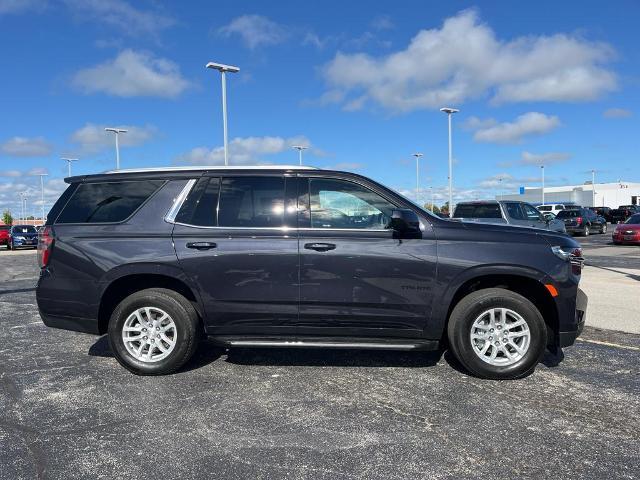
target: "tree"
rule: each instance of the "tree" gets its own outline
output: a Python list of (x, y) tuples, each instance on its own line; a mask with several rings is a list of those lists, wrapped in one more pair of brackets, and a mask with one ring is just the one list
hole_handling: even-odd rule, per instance
[(12, 225), (13, 223), (13, 218), (9, 210), (5, 210), (2, 215), (2, 219), (5, 224), (8, 225)]
[(433, 205), (430, 203), (426, 203), (424, 206), (425, 209), (431, 211), (436, 214), (440, 213), (440, 208), (436, 205), (435, 204)]
[(441, 207), (440, 208), (440, 213), (448, 215), (449, 213), (449, 202), (447, 202)]

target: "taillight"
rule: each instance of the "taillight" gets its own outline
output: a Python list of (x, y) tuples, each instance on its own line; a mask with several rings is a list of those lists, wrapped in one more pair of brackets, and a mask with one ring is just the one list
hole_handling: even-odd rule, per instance
[(582, 222), (582, 217), (577, 217), (576, 220), (577, 225), (580, 225)]
[(46, 226), (42, 231), (39, 236), (38, 245), (38, 256), (40, 267), (43, 268), (47, 266), (50, 258), (50, 256), (54, 241), (53, 234), (52, 230), (50, 226)]

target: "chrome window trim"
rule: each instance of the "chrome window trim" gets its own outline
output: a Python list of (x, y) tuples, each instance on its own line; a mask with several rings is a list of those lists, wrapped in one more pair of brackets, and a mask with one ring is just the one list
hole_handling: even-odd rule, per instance
[(195, 184), (198, 179), (189, 179), (179, 194), (175, 199), (171, 207), (165, 216), (164, 220), (169, 223), (176, 224), (175, 219), (186, 198)]
[(257, 230), (285, 231), (289, 232), (294, 231), (314, 231), (319, 232), (334, 231), (357, 232), (373, 232), (377, 233), (384, 232), (390, 232), (392, 229), (359, 229), (337, 228), (327, 228), (289, 227), (285, 226), (279, 227), (235, 227), (203, 226), (184, 223), (173, 221), (174, 225), (178, 225), (193, 228), (215, 230), (248, 230), (246, 231)]

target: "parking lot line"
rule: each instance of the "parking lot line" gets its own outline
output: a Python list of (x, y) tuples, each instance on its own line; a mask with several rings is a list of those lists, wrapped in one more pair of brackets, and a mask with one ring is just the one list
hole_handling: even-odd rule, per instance
[(640, 351), (640, 347), (631, 346), (627, 345), (623, 345), (614, 343), (595, 340), (590, 339), (578, 338), (577, 341), (595, 344), (617, 348), (626, 349), (636, 351)]

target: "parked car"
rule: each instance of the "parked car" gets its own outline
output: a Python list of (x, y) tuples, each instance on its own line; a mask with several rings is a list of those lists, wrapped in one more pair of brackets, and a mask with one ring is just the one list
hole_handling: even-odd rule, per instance
[(626, 221), (631, 216), (636, 213), (640, 213), (640, 208), (634, 205), (624, 205), (617, 208), (611, 211), (611, 216), (612, 220), (611, 223), (618, 223)]
[(596, 232), (602, 233), (606, 233), (607, 229), (607, 223), (605, 219), (597, 215), (592, 211), (586, 208), (582, 208), (578, 209), (571, 209), (558, 212), (557, 219), (564, 222), (568, 233), (586, 236)]
[(11, 225), (0, 225), (0, 245), (4, 245), (8, 250), (9, 248), (9, 242)]
[(621, 244), (625, 243), (634, 244), (640, 244), (640, 213), (637, 213), (628, 218), (624, 223), (617, 224), (612, 236), (613, 244)]
[(38, 234), (35, 227), (31, 225), (13, 225), (9, 231), (8, 249), (13, 250), (22, 247), (37, 248), (38, 242)]
[(598, 215), (604, 217), (606, 221), (611, 223), (612, 222), (612, 218), (611, 214), (612, 210), (610, 207), (588, 207), (589, 209), (593, 211)]
[(464, 221), (470, 221), (488, 223), (505, 223), (510, 225), (532, 227), (546, 229), (562, 233), (566, 233), (564, 222), (553, 219), (547, 220), (542, 213), (530, 204), (525, 202), (513, 201), (472, 201), (458, 203), (454, 211), (454, 218)]
[(545, 205), (540, 205), (536, 208), (541, 212), (549, 212), (556, 213), (560, 211), (565, 209), (565, 205), (563, 204), (543, 204)]
[(39, 245), (40, 272), (36, 293), (39, 311), (46, 326), (107, 335), (115, 357), (124, 367), (137, 374), (166, 374), (180, 368), (193, 354), (203, 333), (221, 346), (356, 348), (411, 350), (448, 348), (470, 372), (481, 377), (501, 379), (521, 377), (532, 372), (547, 347), (553, 350), (573, 344), (583, 328), (587, 299), (578, 286), (583, 262), (580, 244), (570, 237), (547, 230), (440, 219), (385, 186), (356, 174), (296, 166), (144, 169), (66, 178), (70, 185), (51, 209)]

